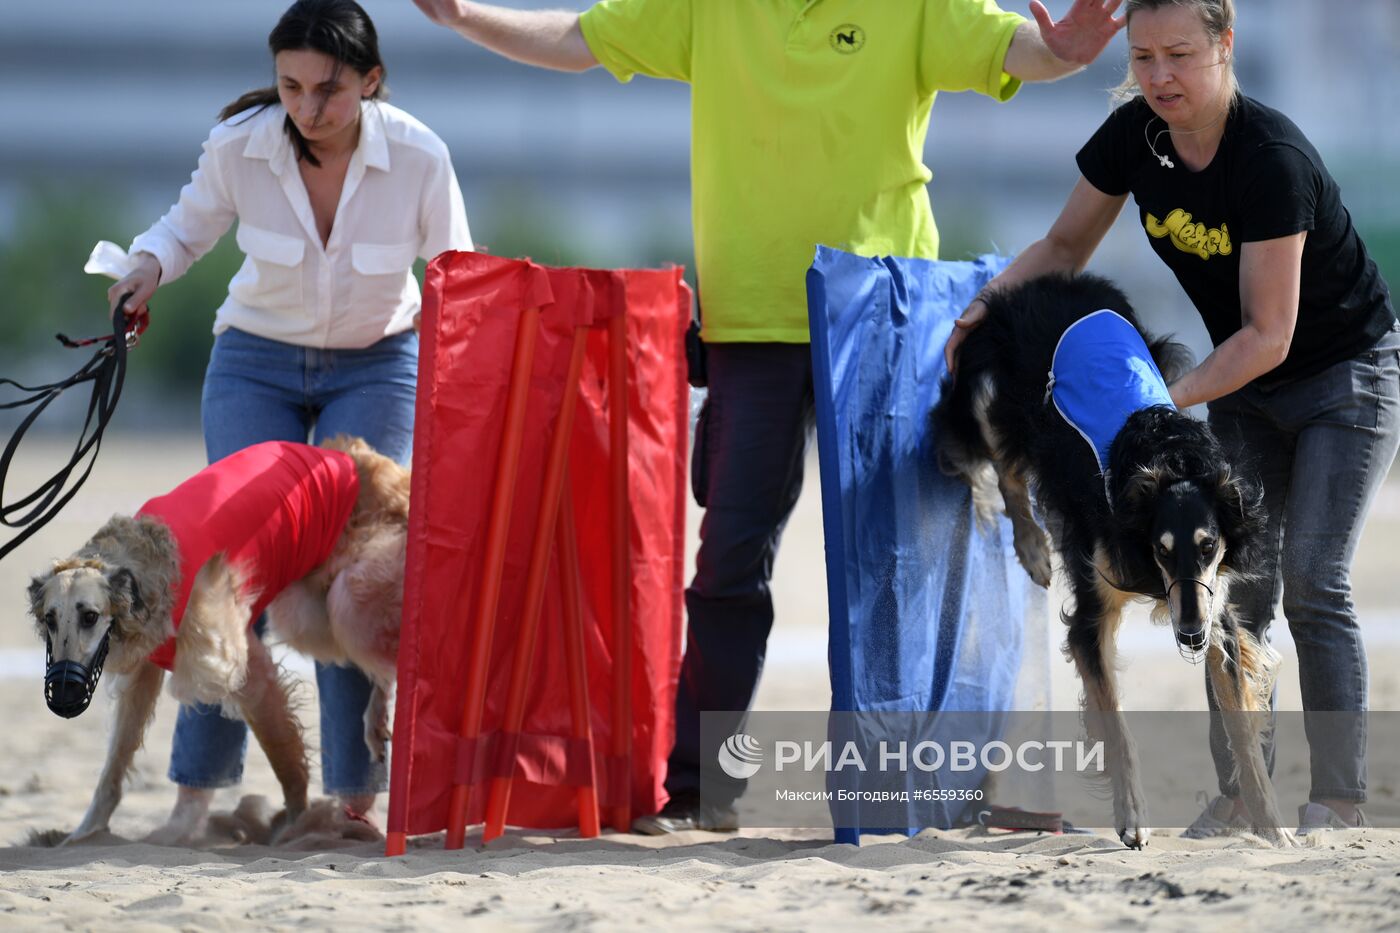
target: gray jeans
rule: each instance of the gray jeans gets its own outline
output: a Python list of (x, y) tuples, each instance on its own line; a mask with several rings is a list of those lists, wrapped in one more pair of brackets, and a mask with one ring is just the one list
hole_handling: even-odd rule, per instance
[[(1399, 324), (1370, 349), (1308, 378), (1266, 390), (1252, 384), (1209, 405), (1209, 422), (1221, 440), (1263, 484), (1270, 542), (1260, 580), (1231, 588), (1231, 600), (1238, 608), (1243, 623), (1263, 641), (1281, 596), (1283, 613), (1295, 642), (1311, 765), (1311, 799), (1366, 800), (1367, 661), (1351, 593), (1350, 571), (1367, 513), (1400, 447), (1400, 328)], [(1211, 745), (1222, 794), (1238, 796), (1238, 784), (1231, 782), (1233, 763), (1219, 716), (1212, 716)], [(1219, 708), (1206, 680), (1211, 710)], [(1269, 746), (1265, 756), (1272, 771), (1274, 749)]]

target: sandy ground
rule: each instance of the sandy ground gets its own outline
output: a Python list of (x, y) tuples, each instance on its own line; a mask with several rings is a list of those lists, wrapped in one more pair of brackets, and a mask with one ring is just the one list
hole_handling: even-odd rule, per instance
[[(41, 695), (42, 654), (22, 607), (26, 574), (77, 545), (113, 510), (130, 510), (203, 464), (200, 448), (186, 441), (115, 439), (107, 445), (91, 484), (56, 522), (0, 565), (0, 592), (8, 593), (9, 624), (0, 628), (0, 698), (11, 725), (0, 759), (0, 867), (0, 927), (22, 929), (238, 930), (287, 928), (424, 929), (467, 921), (500, 929), (645, 927), (771, 929), (1000, 925), (1107, 929), (1140, 924), (1169, 930), (1248, 921), (1267, 929), (1400, 927), (1400, 830), (1371, 829), (1324, 835), (1296, 850), (1276, 850), (1251, 837), (1197, 843), (1161, 830), (1145, 852), (1126, 851), (1112, 835), (988, 835), (981, 831), (928, 831), (913, 839), (867, 837), (862, 848), (832, 845), (829, 830), (747, 830), (734, 837), (693, 832), (665, 840), (612, 834), (596, 841), (512, 833), (486, 847), (444, 853), (440, 836), (415, 840), (406, 858), (384, 859), (378, 842), (319, 851), (231, 845), (201, 850), (158, 847), (134, 842), (159, 824), (174, 798), (164, 774), (176, 706), (164, 698), (110, 834), (87, 845), (57, 849), (25, 846), (29, 831), (73, 827), (87, 803), (103, 752), (109, 701), (104, 691), (84, 717), (65, 722), (46, 711)], [(814, 463), (808, 487), (790, 526), (774, 584), (780, 619), (757, 706), (768, 711), (828, 708), (824, 658), (825, 598)], [(1400, 531), (1400, 486), (1390, 486), (1372, 519), (1358, 567), (1357, 598), (1371, 651), (1372, 708), (1400, 710), (1400, 577), (1393, 562)], [(1200, 674), (1180, 660), (1165, 639), (1136, 620), (1127, 644), (1126, 705), (1138, 709), (1200, 709)], [(253, 752), (243, 788), (222, 792), (215, 809), (232, 810), (242, 794), (272, 794), (276, 786), (263, 757)], [(1052, 708), (1074, 709), (1077, 689), (1071, 670), (1055, 653), (1045, 689)], [(1290, 642), (1282, 631), (1274, 639), (1286, 658), (1279, 705), (1299, 709)], [(18, 474), (5, 500), (29, 488)], [(36, 476), (43, 454), (19, 469)], [(1400, 777), (1372, 774), (1373, 783)]]

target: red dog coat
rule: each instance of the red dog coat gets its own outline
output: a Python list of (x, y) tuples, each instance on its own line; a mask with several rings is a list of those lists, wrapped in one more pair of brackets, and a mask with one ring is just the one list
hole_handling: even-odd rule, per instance
[[(168, 526), (178, 543), (180, 567), (171, 622), (179, 629), (197, 572), (209, 560), (219, 553), (246, 575), (246, 586), (258, 595), (250, 617), (253, 621), (284, 588), (303, 577), (329, 557), (356, 503), (359, 486), (354, 460), (346, 453), (274, 440), (243, 449), (207, 467), (168, 494), (148, 501), (136, 514), (158, 519)], [(176, 643), (173, 636), (152, 653), (149, 660), (167, 670), (173, 669)]]

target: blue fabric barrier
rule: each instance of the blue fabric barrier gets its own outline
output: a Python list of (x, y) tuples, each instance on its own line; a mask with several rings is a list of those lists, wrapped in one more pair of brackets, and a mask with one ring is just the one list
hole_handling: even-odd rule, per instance
[[(978, 530), (967, 485), (938, 471), (930, 420), (946, 371), (942, 350), (955, 320), (979, 289), (1010, 261), (990, 254), (970, 263), (862, 257), (820, 246), (807, 276), (830, 615), (829, 659), (834, 711), (869, 711), (870, 717), (832, 717), (869, 724), (869, 735), (831, 737), (872, 742), (893, 718), (879, 715), (891, 711), (983, 712), (983, 717), (957, 716), (957, 734), (908, 736), (911, 745), (920, 740), (987, 742), (998, 738), (1005, 712), (1013, 707), (1028, 612), (1045, 604), (1013, 555), (1009, 523), (1003, 518), (990, 529)], [(911, 805), (906, 827), (863, 827), (844, 806), (836, 828), (837, 842), (858, 843), (860, 832), (917, 832), (921, 823), (948, 828), (964, 810), (964, 802)], [(982, 770), (954, 774), (910, 772), (907, 788), (977, 788)], [(873, 779), (842, 772), (832, 785), (854, 790)]]

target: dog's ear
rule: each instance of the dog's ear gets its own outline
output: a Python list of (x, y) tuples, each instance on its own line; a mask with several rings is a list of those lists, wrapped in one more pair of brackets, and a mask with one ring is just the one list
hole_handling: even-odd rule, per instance
[(107, 574), (106, 578), (109, 589), (109, 596), (111, 608), (111, 614), (115, 620), (144, 614), (145, 605), (138, 582), (131, 570), (125, 567), (118, 567)]
[(43, 593), (47, 583), (52, 577), (52, 572), (43, 575), (32, 577), (27, 589), (27, 594), (29, 601), (29, 612), (36, 621), (42, 622), (43, 612)]
[(1257, 561), (1264, 543), (1267, 517), (1263, 504), (1263, 489), (1257, 482), (1225, 466), (1220, 469), (1215, 478), (1216, 516), (1227, 548), (1222, 562), (1237, 572), (1249, 572)]
[(1171, 384), (1195, 367), (1195, 358), (1189, 347), (1170, 338), (1154, 338), (1148, 337), (1149, 351), (1165, 382)]
[(1148, 543), (1162, 487), (1162, 475), (1159, 470), (1145, 465), (1134, 465), (1120, 480), (1112, 484), (1112, 507), (1115, 517), (1112, 528), (1115, 549), (1121, 562), (1132, 563), (1145, 559), (1150, 552)]
[(1127, 474), (1118, 485), (1114, 503), (1116, 511), (1139, 512), (1151, 507), (1156, 501), (1160, 493), (1162, 484), (1162, 476), (1159, 470), (1144, 466), (1140, 466)]

